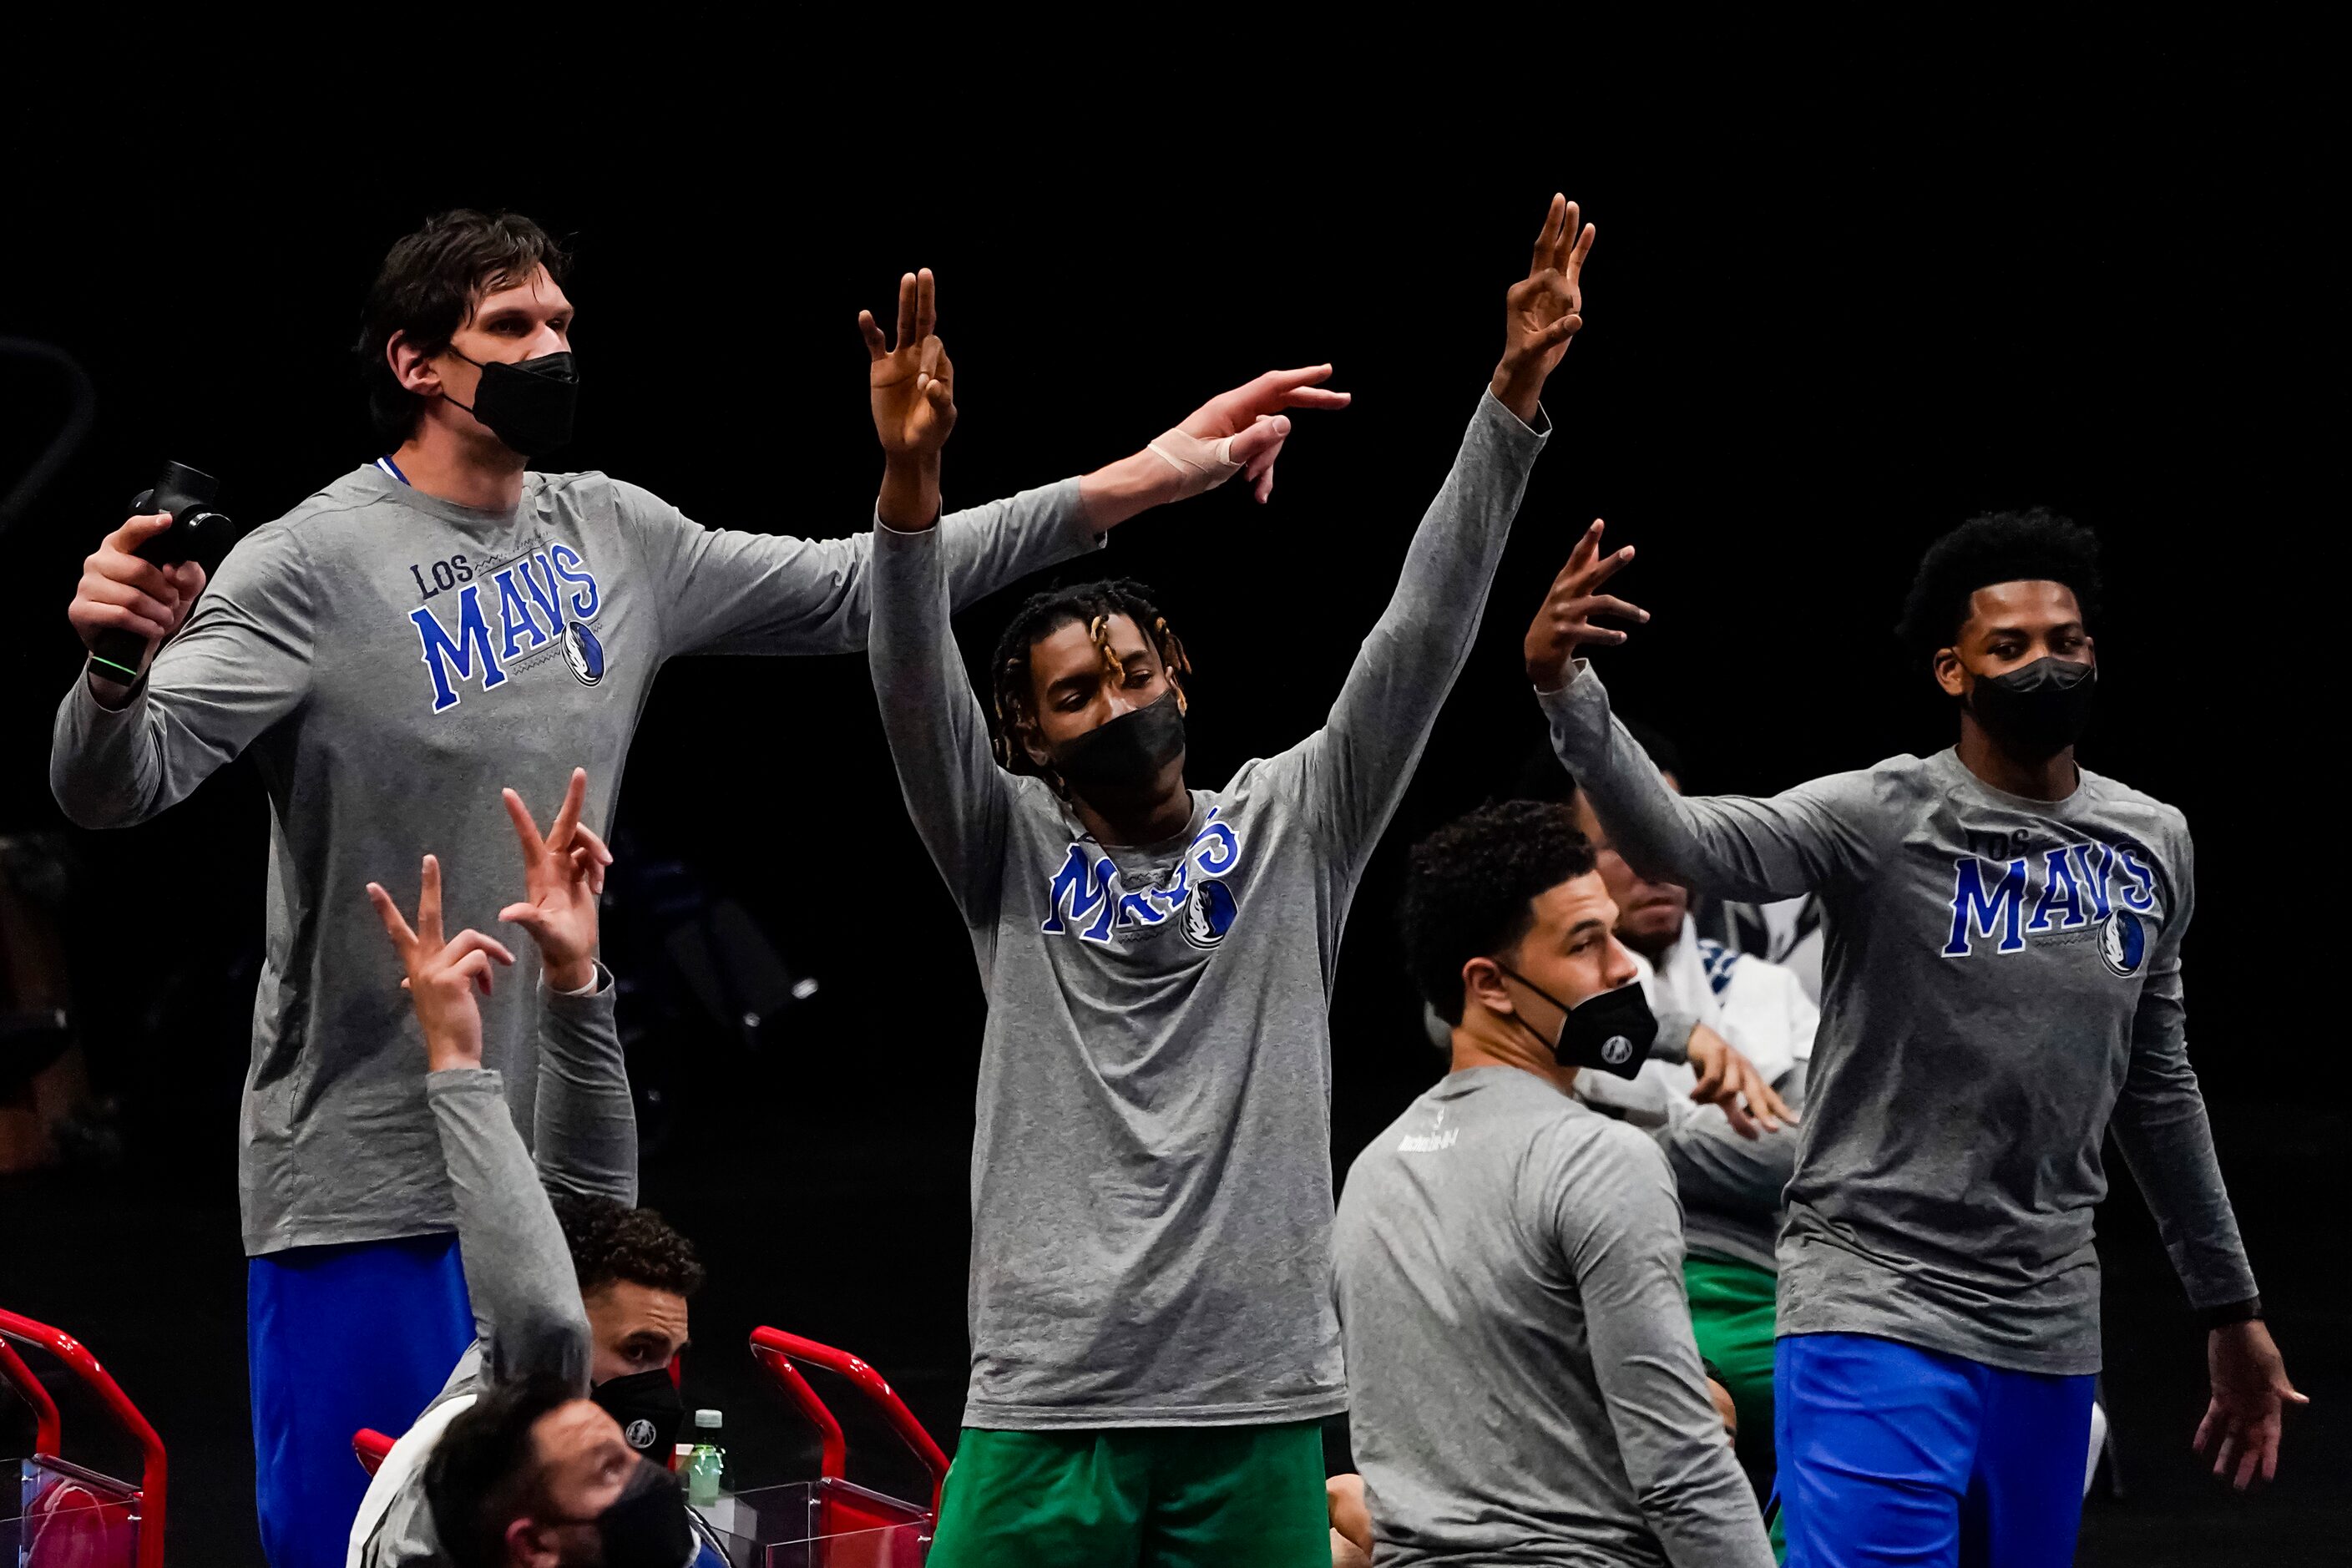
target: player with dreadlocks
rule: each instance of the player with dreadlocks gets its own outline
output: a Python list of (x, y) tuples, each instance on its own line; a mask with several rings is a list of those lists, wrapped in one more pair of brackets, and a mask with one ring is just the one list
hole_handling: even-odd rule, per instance
[(1927, 551), (1900, 628), (1913, 659), (1957, 705), (1954, 747), (1816, 780), (1769, 799), (1677, 795), (1622, 725), (1578, 648), (1625, 641), (1593, 615), (1647, 617), (1601, 589), (1633, 551), (1602, 552), (1597, 521), (1571, 555), (1525, 639), (1526, 664), (1561, 759), (1633, 869), (1736, 900), (1821, 896), (1827, 940), (1810, 1099), (1779, 1243), (1775, 1435), (1791, 1568), (1863, 1561), (2053, 1568), (2073, 1561), (2100, 1337), (2094, 1211), (2105, 1192), (2101, 1143), (2111, 1124), (2207, 1334), (2212, 1399), (2196, 1441), (2242, 1489), (2274, 1469), (2284, 1401), (2299, 1402), (2266, 1328), (2186, 1050), (2180, 952), (2193, 902), (2190, 836), (2180, 811), (2076, 763), (2075, 743), (2099, 679), (2092, 627), (2101, 612), (2095, 539), (2069, 520), (2039, 510), (1974, 518)]
[[(1580, 325), (1579, 276), (1594, 236), (1570, 204), (1554, 197), (1526, 278), (1509, 289), (1505, 351), (1448, 477), (1412, 539), (1396, 595), (1363, 646), (1326, 727), (1278, 756), (1246, 763), (1221, 790), (1185, 785), (1185, 650), (1146, 589), (1116, 581), (1038, 596), (1022, 608), (992, 662), (995, 743), (949, 631), (950, 602), (936, 531), (877, 532), (872, 674), (909, 810), (970, 930), (988, 999), (972, 1163), (971, 1371), (961, 1443), (948, 1483), (930, 1568), (1013, 1562), (1052, 1568), (1204, 1562), (1320, 1565), (1330, 1562), (1319, 1423), (1347, 1405), (1328, 1269), (1332, 1213), (1328, 998), (1342, 924), (1360, 874), (1465, 658), (1529, 471), (1544, 443), (1538, 394)], [(1288, 423), (1278, 416), (1219, 449), (1172, 432), (1151, 448), (1175, 468), (1217, 479)]]

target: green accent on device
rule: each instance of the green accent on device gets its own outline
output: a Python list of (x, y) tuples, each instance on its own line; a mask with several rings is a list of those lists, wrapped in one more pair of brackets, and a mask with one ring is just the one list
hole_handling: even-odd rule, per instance
[(92, 652), (89, 657), (92, 664), (104, 667), (107, 670), (119, 671), (126, 683), (135, 683), (139, 678), (139, 671), (134, 668), (126, 666)]

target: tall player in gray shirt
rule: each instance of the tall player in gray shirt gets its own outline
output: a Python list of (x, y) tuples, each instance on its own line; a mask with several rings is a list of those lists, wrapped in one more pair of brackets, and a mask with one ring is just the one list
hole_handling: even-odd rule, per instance
[(2186, 1053), (2180, 948), (2194, 900), (2189, 834), (2179, 811), (2076, 764), (2073, 745), (2095, 683), (2096, 550), (2087, 530), (2039, 511), (1974, 519), (1927, 552), (1904, 618), (1911, 651), (1959, 706), (1956, 747), (1818, 780), (1768, 799), (1676, 795), (1621, 725), (1578, 647), (1625, 640), (1592, 616), (1646, 616), (1601, 590), (1632, 550), (1601, 554), (1596, 521), (1528, 632), (1527, 664), (1560, 756), (1633, 868), (1736, 900), (1821, 895), (1827, 921), (1822, 1005), (1799, 1156), (1780, 1239), (1776, 1424), (1791, 1564), (1841, 1562), (1867, 1551), (1928, 1552), (1957, 1541), (1963, 1560), (2028, 1565), (2071, 1562), (2099, 1338), (2094, 1207), (2105, 1192), (2100, 1142), (2112, 1123), (2193, 1306), (2208, 1321), (2212, 1399), (2197, 1441), (2242, 1488), (2274, 1468), (2283, 1400), (2297, 1400), (2265, 1327)]
[(1636, 964), (1612, 934), (1617, 914), (1587, 842), (1558, 806), (1516, 801), (1471, 815), (1415, 847), (1402, 905), (1407, 961), (1430, 1005), (1451, 1026), (1452, 1072), (1367, 1146), (1349, 1169), (1333, 1234), (1333, 1289), (1345, 1335), (1352, 1440), (1381, 1565), (1531, 1564), (1764, 1568), (1773, 1561), (1758, 1510), (1707, 1392), (1683, 1287), (1682, 1214), (1666, 1159), (1651, 1138), (1570, 1098), (1579, 1069), (1555, 1054), (1567, 1008), (1636, 982)]
[[(1580, 321), (1577, 279), (1592, 234), (1555, 197), (1527, 278), (1509, 290), (1506, 350), (1446, 479), (1411, 544), (1396, 595), (1366, 640), (1325, 728), (1274, 758), (1249, 762), (1216, 791), (1186, 787), (1182, 646), (1135, 584), (1098, 584), (1032, 601), (1009, 629), (992, 668), (999, 722), (994, 746), (951, 637), (944, 541), (936, 530), (878, 533), (871, 668), (908, 809), (967, 925), (989, 1001), (972, 1161), (971, 1373), (961, 1442), (947, 1488), (932, 1568), (1004, 1563), (1092, 1568), (1164, 1561), (1321, 1564), (1328, 1553), (1318, 1422), (1347, 1403), (1326, 1279), (1330, 1214), (1328, 999), (1342, 928), (1358, 879), (1466, 655), (1528, 472), (1542, 446), (1538, 397)], [(1168, 462), (1215, 478), (1234, 470), (1224, 454), (1172, 439)]]
[[(821, 541), (702, 528), (649, 492), (603, 475), (532, 472), (528, 457), (562, 444), (575, 386), (562, 252), (528, 218), (446, 214), (394, 246), (372, 292), (362, 351), (385, 457), (348, 474), (237, 545), (208, 588), (193, 564), (165, 572), (132, 553), (165, 520), (132, 519), (89, 558), (69, 615), (85, 639), (124, 628), (163, 644), (135, 685), (79, 674), (56, 719), (50, 782), (67, 816), (87, 826), (126, 826), (164, 811), (238, 753), (252, 753), (272, 806), (267, 940), (240, 1127), (240, 1176), (263, 1540), (277, 1568), (336, 1563), (359, 1486), (345, 1447), (352, 1429), (404, 1423), (470, 1338), (436, 1122), (412, 1061), (418, 1039), (381, 940), (350, 892), (369, 879), (405, 875), (430, 845), (457, 868), (446, 895), (452, 924), (490, 928), (502, 887), (475, 868), (504, 863), (503, 784), (552, 797), (575, 763), (602, 781), (587, 809), (592, 827), (609, 825), (630, 739), (663, 662), (696, 652), (835, 653), (865, 644), (871, 536)], [(1187, 476), (1144, 450), (1094, 473), (940, 522), (941, 573), (958, 604), (1085, 550), (1123, 518), (1188, 492)], [(879, 506), (885, 520), (929, 521), (937, 512), (940, 450), (953, 419), (952, 372), (937, 337), (929, 272), (902, 279), (895, 346), (866, 319), (871, 406), (887, 454)], [(515, 984), (485, 1000), (485, 1050), (521, 1128), (532, 1127), (537, 993), (527, 950)], [(1211, 402), (1181, 426), (1193, 438), (1237, 437), (1263, 483), (1280, 441), (1265, 424), (1297, 378), (1271, 376)], [(323, 1386), (282, 1348), (299, 1342), (352, 1374), (351, 1385)]]

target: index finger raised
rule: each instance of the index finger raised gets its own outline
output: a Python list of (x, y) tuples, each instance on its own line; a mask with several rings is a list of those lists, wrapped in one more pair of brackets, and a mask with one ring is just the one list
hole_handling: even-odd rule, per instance
[(527, 862), (536, 862), (545, 855), (548, 846), (538, 830), (529, 807), (516, 790), (509, 787), (501, 790), (502, 802), (515, 828), (520, 844)]
[(575, 767), (572, 772), (564, 798), (547, 837), (547, 847), (553, 852), (560, 852), (569, 847), (578, 826), (583, 809), (588, 780), (584, 768)]
[(390, 895), (380, 884), (371, 882), (366, 885), (366, 892), (376, 910), (387, 934), (404, 960), (415, 942), (416, 937)]
[(415, 931), (417, 939), (421, 943), (437, 950), (443, 943), (442, 883), (440, 868), (436, 857), (426, 855), (422, 863), (420, 896)]

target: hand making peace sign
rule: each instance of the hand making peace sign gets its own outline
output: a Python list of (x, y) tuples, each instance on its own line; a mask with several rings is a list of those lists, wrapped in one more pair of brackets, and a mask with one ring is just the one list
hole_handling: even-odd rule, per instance
[(1576, 545), (1528, 628), (1523, 648), (1528, 675), (1538, 691), (1558, 690), (1564, 683), (1567, 665), (1585, 643), (1613, 645), (1626, 641), (1626, 632), (1595, 624), (1592, 617), (1601, 613), (1646, 624), (1649, 613), (1621, 598), (1597, 591), (1618, 571), (1633, 560), (1634, 549), (1630, 545), (1605, 555), (1599, 551), (1605, 523), (1597, 518)]

